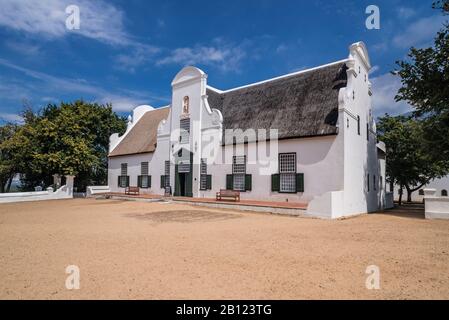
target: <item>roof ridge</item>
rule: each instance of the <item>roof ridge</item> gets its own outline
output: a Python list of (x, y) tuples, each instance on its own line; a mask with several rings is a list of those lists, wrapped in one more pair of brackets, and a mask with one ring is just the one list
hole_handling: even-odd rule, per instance
[(253, 83), (233, 88), (226, 90), (221, 90), (213, 87), (209, 85), (207, 85), (208, 88), (220, 94), (228, 93), (231, 92), (255, 86), (282, 79), (302, 74), (313, 71), (332, 66), (333, 65), (338, 64), (349, 61), (351, 59), (347, 58), (341, 60), (330, 63), (323, 65), (307, 69), (298, 71), (291, 73), (283, 75)]

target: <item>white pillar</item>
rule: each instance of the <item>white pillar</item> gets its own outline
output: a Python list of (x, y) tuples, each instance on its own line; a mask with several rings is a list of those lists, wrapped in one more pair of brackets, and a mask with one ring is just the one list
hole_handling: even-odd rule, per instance
[(56, 187), (55, 189), (58, 189), (61, 185), (61, 176), (58, 174), (54, 174), (53, 177), (53, 182)]
[(66, 175), (66, 183), (67, 193), (69, 196), (73, 196), (73, 192), (74, 180), (75, 176), (71, 175)]
[(424, 191), (424, 198), (429, 197), (435, 197), (436, 193), (436, 189), (431, 189), (430, 188), (422, 190)]

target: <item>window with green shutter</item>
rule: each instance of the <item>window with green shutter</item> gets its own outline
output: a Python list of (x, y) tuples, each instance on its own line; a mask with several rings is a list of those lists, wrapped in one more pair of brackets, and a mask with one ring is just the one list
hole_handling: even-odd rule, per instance
[(296, 153), (280, 153), (279, 156), (279, 192), (284, 193), (296, 193)]
[(200, 190), (204, 191), (205, 190), (211, 190), (211, 176), (209, 175), (207, 175), (207, 160), (203, 158), (201, 159), (200, 170)]
[(304, 192), (304, 174), (302, 173), (297, 173), (296, 176), (296, 192)]
[(245, 191), (251, 191), (252, 189), (252, 175), (248, 174), (246, 174), (245, 177)]
[(232, 174), (228, 174), (227, 176), (226, 174), (226, 189), (228, 190), (232, 190), (233, 188), (233, 176)]
[(118, 187), (123, 188), (125, 188), (129, 186), (129, 176), (127, 175), (128, 171), (128, 164), (126, 163), (122, 163), (121, 166), (121, 174), (118, 178)]
[(271, 177), (271, 188), (272, 192), (279, 192), (280, 188), (280, 175), (278, 174), (273, 174)]
[(207, 190), (211, 190), (212, 188), (212, 175), (206, 175), (206, 188)]
[(234, 156), (233, 159), (232, 171), (233, 175), (232, 188), (229, 190), (244, 191), (248, 190), (246, 187), (246, 156)]
[(118, 179), (118, 187), (123, 188), (125, 188), (129, 186), (129, 176), (119, 176)]
[(150, 184), (149, 167), (149, 163), (147, 162), (141, 162), (141, 174), (142, 175), (138, 176), (138, 186), (141, 188), (150, 188)]
[(163, 189), (165, 188), (165, 175), (161, 175), (160, 178), (160, 188)]
[(165, 161), (165, 173), (164, 184), (163, 188), (170, 186), (170, 161)]

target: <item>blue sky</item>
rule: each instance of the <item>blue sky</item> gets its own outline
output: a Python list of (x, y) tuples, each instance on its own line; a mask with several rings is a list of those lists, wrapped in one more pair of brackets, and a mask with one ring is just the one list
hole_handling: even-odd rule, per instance
[[(226, 89), (347, 58), (349, 44), (361, 40), (367, 44), (373, 68), (371, 78), (374, 88), (374, 107), (377, 115), (387, 112), (397, 114), (408, 111), (410, 107), (404, 103), (394, 103), (393, 98), (400, 84), (399, 80), (388, 72), (394, 69), (396, 60), (405, 58), (410, 46), (422, 47), (431, 44), (433, 37), (445, 19), (438, 11), (430, 9), (432, 0), (341, 1), (319, 0), (315, 1), (253, 0), (225, 1), (71, 0), (0, 0), (0, 118), (4, 121), (16, 121), (24, 105), (31, 105), (36, 111), (45, 104), (82, 98), (89, 101), (111, 102), (115, 111), (126, 114), (138, 104), (149, 104), (156, 107), (168, 105), (171, 92), (170, 81), (184, 65), (196, 65), (209, 74), (208, 83), (217, 88)], [(365, 28), (366, 6), (374, 4), (380, 8), (381, 30), (369, 30)], [(65, 8), (73, 3), (80, 8), (80, 30), (67, 30), (65, 23), (67, 16)]]

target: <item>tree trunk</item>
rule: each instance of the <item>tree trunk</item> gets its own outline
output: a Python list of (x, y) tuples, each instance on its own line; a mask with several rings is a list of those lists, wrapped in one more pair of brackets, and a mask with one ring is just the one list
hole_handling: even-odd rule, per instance
[(5, 189), (6, 181), (2, 179), (0, 179), (0, 193), (4, 193), (5, 191)]
[(407, 202), (410, 203), (412, 202), (412, 192), (408, 187), (407, 189)]
[(403, 205), (402, 204), (402, 202), (403, 188), (401, 185), (398, 191), (399, 193), (399, 206)]

